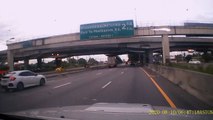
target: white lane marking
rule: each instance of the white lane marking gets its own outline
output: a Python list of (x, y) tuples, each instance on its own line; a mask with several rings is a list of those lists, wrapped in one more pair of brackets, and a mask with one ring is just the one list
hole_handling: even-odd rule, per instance
[(99, 75), (104, 74), (100, 72), (95, 75)]
[(122, 71), (121, 74), (124, 74), (124, 71)]
[(109, 83), (110, 85), (112, 81), (109, 82), (102, 87), (102, 89), (103, 89), (109, 85)]
[(54, 87), (54, 89), (65, 86), (71, 84), (71, 82), (70, 82), (60, 85)]

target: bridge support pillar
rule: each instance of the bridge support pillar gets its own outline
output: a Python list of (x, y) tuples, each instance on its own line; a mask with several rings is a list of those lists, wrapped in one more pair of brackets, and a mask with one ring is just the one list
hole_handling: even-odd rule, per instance
[(143, 54), (141, 53), (139, 53), (139, 61), (141, 65), (143, 62), (142, 57), (143, 59)]
[(24, 61), (24, 67), (25, 69), (29, 69), (29, 59), (25, 58)]
[(109, 68), (114, 67), (118, 66), (117, 65), (116, 58), (116, 56), (107, 56), (107, 60), (108, 66)]
[(147, 57), (146, 53), (147, 52), (143, 53), (143, 59), (142, 57), (143, 65), (144, 65), (148, 64), (147, 63), (146, 59)]
[(169, 43), (169, 39), (168, 35), (163, 35), (162, 38), (162, 45), (163, 59), (163, 64), (171, 62), (170, 61), (170, 53), (169, 55), (170, 51)]
[(7, 60), (9, 67), (9, 71), (14, 71), (14, 55), (13, 51), (9, 50), (7, 52)]
[(37, 68), (41, 69), (42, 67), (42, 58), (37, 58)]
[(148, 60), (149, 64), (151, 64), (153, 63), (153, 50), (149, 50), (148, 53), (148, 58), (149, 62)]
[(55, 58), (55, 61), (56, 67), (61, 67), (62, 59), (60, 58)]

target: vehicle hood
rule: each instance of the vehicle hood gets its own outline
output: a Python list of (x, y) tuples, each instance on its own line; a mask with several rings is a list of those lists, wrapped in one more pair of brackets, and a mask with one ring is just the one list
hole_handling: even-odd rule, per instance
[[(53, 120), (82, 120), (134, 120), (145, 119), (158, 120), (175, 119), (179, 120), (192, 119), (196, 119), (192, 116), (188, 115), (173, 115), (169, 114), (165, 115), (161, 114), (155, 114), (157, 115), (152, 114), (154, 110), (176, 110), (169, 107), (156, 106), (152, 106), (148, 104), (138, 104), (118, 103), (97, 103), (92, 105), (74, 106), (68, 106), (62, 107), (46, 108), (29, 110), (10, 113), (7, 114), (13, 115), (24, 116), (32, 118), (46, 119)], [(202, 117), (196, 116), (197, 119), (204, 119), (204, 117)]]

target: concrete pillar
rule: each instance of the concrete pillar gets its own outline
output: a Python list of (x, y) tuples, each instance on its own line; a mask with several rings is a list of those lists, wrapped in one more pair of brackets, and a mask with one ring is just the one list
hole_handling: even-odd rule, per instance
[(141, 65), (143, 63), (142, 59), (143, 57), (142, 53), (139, 53), (139, 61)]
[(146, 61), (146, 57), (147, 57), (146, 53), (147, 52), (143, 53), (143, 59), (142, 57), (143, 61), (143, 63), (145, 66), (147, 62)]
[(116, 67), (117, 65), (116, 60), (116, 56), (108, 56), (107, 59), (108, 67)]
[(61, 67), (62, 60), (61, 59), (61, 58), (55, 58), (55, 61), (56, 67)]
[(148, 52), (148, 56), (149, 62), (148, 60), (149, 64), (151, 64), (153, 63), (153, 50), (149, 50)]
[(37, 58), (37, 68), (41, 69), (42, 67), (42, 58)]
[(163, 64), (171, 62), (170, 61), (170, 53), (169, 55), (170, 51), (169, 43), (169, 39), (168, 35), (163, 35), (162, 38), (162, 45), (163, 59)]
[(7, 60), (9, 67), (9, 71), (14, 71), (14, 54), (11, 50), (7, 50)]
[(29, 59), (25, 58), (27, 59), (24, 59), (24, 67), (25, 69), (29, 69)]

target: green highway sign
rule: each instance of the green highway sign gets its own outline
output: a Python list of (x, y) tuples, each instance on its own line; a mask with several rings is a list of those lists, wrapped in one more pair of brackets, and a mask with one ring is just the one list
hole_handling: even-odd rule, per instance
[(134, 35), (134, 29), (133, 20), (126, 20), (124, 21), (120, 21), (104, 22), (100, 23), (84, 24), (80, 25), (80, 39), (82, 40), (99, 39), (115, 38), (122, 37), (130, 37)]

